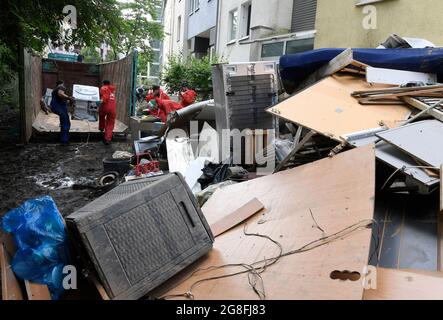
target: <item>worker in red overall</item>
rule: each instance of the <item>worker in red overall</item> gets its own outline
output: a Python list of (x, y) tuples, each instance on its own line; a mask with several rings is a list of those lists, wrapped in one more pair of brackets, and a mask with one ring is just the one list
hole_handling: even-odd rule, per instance
[[(149, 104), (152, 100), (156, 100), (157, 97), (161, 100), (171, 100), (169, 96), (157, 85), (153, 85), (152, 88), (151, 92), (146, 96), (146, 100)], [(161, 112), (159, 108), (155, 108), (157, 109), (151, 109), (149, 113), (154, 116), (156, 117), (161, 118), (160, 113)]]
[(184, 93), (180, 93), (180, 102), (176, 102), (172, 100), (163, 100), (157, 97), (155, 100), (158, 108), (158, 116), (164, 124), (167, 120), (168, 114), (186, 107), (194, 103), (196, 99), (197, 93), (193, 90), (187, 89)]
[(100, 99), (101, 104), (99, 110), (99, 130), (104, 132), (104, 136), (103, 140), (104, 144), (108, 145), (111, 143), (115, 124), (116, 114), (116, 87), (108, 80), (103, 81), (103, 85), (100, 89)]

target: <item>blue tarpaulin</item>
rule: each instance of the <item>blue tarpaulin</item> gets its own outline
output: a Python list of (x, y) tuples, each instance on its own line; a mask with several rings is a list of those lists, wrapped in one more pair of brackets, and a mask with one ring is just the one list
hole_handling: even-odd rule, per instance
[[(418, 49), (413, 48), (409, 49), (353, 49), (354, 59), (358, 61), (373, 67), (402, 70), (418, 72), (431, 73), (443, 75), (443, 48), (432, 48)], [(301, 53), (281, 56), (280, 61), (281, 77), (286, 87), (287, 86), (295, 87), (313, 73), (333, 59), (345, 50), (344, 48), (335, 48), (331, 49), (320, 49)]]

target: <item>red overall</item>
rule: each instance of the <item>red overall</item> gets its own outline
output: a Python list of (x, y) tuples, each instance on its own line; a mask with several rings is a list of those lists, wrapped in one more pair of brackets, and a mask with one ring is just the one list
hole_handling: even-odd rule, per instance
[(112, 85), (105, 85), (101, 87), (100, 92), (102, 103), (99, 110), (99, 129), (103, 131), (104, 129), (104, 140), (110, 142), (112, 139), (115, 122), (116, 116), (116, 87)]
[(184, 93), (180, 94), (182, 107), (186, 107), (195, 103), (197, 97), (197, 93), (193, 90), (189, 89), (187, 89)]
[[(161, 109), (155, 109), (157, 110), (152, 110), (148, 113), (156, 117), (162, 119), (161, 114), (162, 113)], [(160, 89), (160, 100), (170, 100), (170, 98), (164, 91)], [(148, 103), (152, 100), (156, 100), (156, 102), (158, 98), (156, 98), (152, 93), (147, 95), (146, 100)]]
[(168, 114), (177, 110), (180, 110), (183, 106), (179, 103), (172, 100), (162, 100), (158, 98), (155, 98), (158, 108), (158, 115), (155, 115), (160, 118), (163, 123), (166, 123)]

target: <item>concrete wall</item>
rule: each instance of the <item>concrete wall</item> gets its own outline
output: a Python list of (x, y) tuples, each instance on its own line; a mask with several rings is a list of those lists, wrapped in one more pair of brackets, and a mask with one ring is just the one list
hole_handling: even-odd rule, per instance
[[(259, 44), (249, 44), (248, 41), (257, 39), (273, 35), (288, 33), (291, 26), (293, 0), (252, 0), (251, 29), (251, 33), (249, 39), (242, 39), (242, 34), (240, 30), (243, 30), (242, 23), (242, 4), (249, 2), (245, 0), (222, 0), (220, 6), (217, 47), (219, 56), (230, 62), (235, 62), (254, 61), (259, 60), (260, 56)], [(230, 12), (236, 8), (239, 10), (239, 30), (237, 37), (234, 41), (229, 41), (230, 23)]]
[(443, 1), (439, 0), (387, 0), (377, 3), (372, 4), (377, 10), (377, 29), (373, 30), (366, 30), (363, 27), (363, 20), (366, 15), (363, 12), (364, 6), (355, 6), (356, 0), (318, 0), (318, 5), (316, 26), (317, 34), (315, 44), (315, 48), (332, 47), (375, 47), (386, 40), (390, 34), (394, 33), (401, 36), (424, 38), (439, 46), (443, 46), (443, 24), (441, 20), (441, 14), (443, 11)]
[(212, 1), (205, 0), (201, 0), (199, 8), (200, 9), (189, 15), (188, 26), (188, 32), (187, 39), (190, 39), (216, 26), (217, 20), (217, 12), (218, 0), (210, 0)]
[[(168, 57), (171, 55), (175, 55), (183, 53), (185, 56), (187, 53), (187, 27), (186, 12), (187, 4), (189, 0), (166, 0), (164, 15), (164, 27), (165, 37), (163, 43), (163, 63), (167, 65)], [(177, 25), (179, 16), (181, 16), (181, 32), (179, 36), (177, 32), (178, 30)]]

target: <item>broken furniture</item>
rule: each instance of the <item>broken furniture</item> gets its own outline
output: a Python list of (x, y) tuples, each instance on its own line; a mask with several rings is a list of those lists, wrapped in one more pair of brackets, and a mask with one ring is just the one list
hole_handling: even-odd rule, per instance
[(400, 149), (421, 162), (425, 166), (438, 170), (443, 162), (443, 123), (437, 120), (425, 120), (376, 134), (377, 136), (392, 145)]
[(100, 100), (100, 95), (98, 87), (88, 86), (75, 84), (73, 87), (72, 95), (75, 99), (75, 105), (74, 112), (72, 116), (72, 120), (77, 120), (98, 121), (98, 104)]
[(132, 140), (134, 141), (142, 139), (142, 132), (149, 136), (156, 135), (162, 128), (164, 124), (157, 119), (151, 118), (146, 119), (136, 116), (132, 116), (134, 117), (130, 117), (130, 127)]
[(211, 250), (214, 239), (207, 223), (184, 179), (178, 174), (171, 174), (167, 176), (143, 179), (124, 183), (66, 218), (67, 224), (87, 265), (92, 272), (96, 271), (110, 299), (137, 299), (141, 298), (202, 256)]
[[(258, 198), (266, 210), (253, 216), (246, 222), (218, 236), (213, 249), (209, 254), (166, 286), (155, 291), (155, 297), (192, 297), (197, 300), (241, 300), (258, 298), (254, 288), (260, 293), (260, 298), (271, 299), (362, 299), (363, 293), (362, 282), (333, 280), (330, 275), (335, 271), (343, 272), (347, 270), (361, 274), (368, 261), (371, 231), (367, 226), (372, 220), (374, 209), (375, 173), (375, 159), (373, 147), (369, 146), (349, 151), (311, 164), (224, 188), (217, 191), (202, 209), (211, 225), (243, 206), (248, 199)], [(362, 227), (347, 236), (311, 250), (297, 250), (312, 242), (359, 223)], [(277, 257), (277, 261), (261, 273), (263, 263), (253, 263)], [(264, 237), (269, 237), (282, 245), (283, 254), (293, 251), (299, 252), (281, 258), (280, 246)], [(256, 277), (251, 265), (255, 266), (263, 282)], [(229, 264), (244, 264), (244, 266), (216, 267)], [(243, 271), (240, 275), (228, 276)]]
[[(214, 90), (215, 110), (217, 130), (219, 137), (230, 134), (232, 130), (239, 130), (240, 134), (243, 130), (270, 129), (278, 129), (278, 123), (271, 114), (266, 113), (265, 109), (276, 104), (278, 100), (278, 83), (277, 66), (275, 62), (252, 62), (250, 63), (226, 64), (218, 64), (213, 66), (212, 73), (213, 86), (218, 90)], [(222, 147), (222, 143), (219, 143), (220, 154), (222, 159), (224, 157)], [(234, 163), (240, 165), (243, 163)]]
[[(400, 70), (425, 73), (438, 74), (443, 74), (443, 68), (441, 61), (443, 54), (443, 48), (413, 48), (411, 49), (352, 49), (354, 60), (369, 66), (380, 68)], [(342, 48), (324, 48), (296, 54), (285, 55), (280, 58), (280, 76), (287, 92), (290, 94), (298, 91), (298, 86), (310, 76), (346, 50)]]

